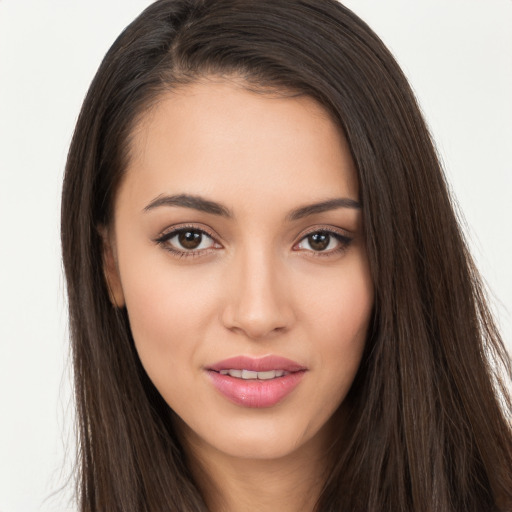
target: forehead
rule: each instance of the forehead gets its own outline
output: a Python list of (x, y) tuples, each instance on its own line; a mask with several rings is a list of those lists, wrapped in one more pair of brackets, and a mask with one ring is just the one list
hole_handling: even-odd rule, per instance
[(130, 159), (120, 193), (125, 189), (137, 190), (139, 196), (147, 198), (166, 193), (188, 193), (208, 195), (233, 203), (239, 200), (249, 204), (254, 197), (268, 201), (277, 200), (283, 205), (290, 196), (297, 202), (318, 199), (341, 195), (358, 199), (357, 177), (345, 138), (326, 110), (310, 97), (260, 93), (248, 90), (238, 83), (230, 81), (205, 81), (192, 84), (164, 94), (138, 122), (131, 137)]

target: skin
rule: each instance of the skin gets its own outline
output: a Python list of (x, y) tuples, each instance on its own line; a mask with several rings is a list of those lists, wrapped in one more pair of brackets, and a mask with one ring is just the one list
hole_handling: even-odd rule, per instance
[[(374, 297), (364, 242), (361, 209), (342, 206), (291, 220), (288, 214), (300, 207), (337, 198), (358, 199), (358, 180), (345, 138), (321, 106), (309, 97), (261, 94), (245, 90), (241, 81), (206, 79), (166, 94), (140, 121), (133, 133), (129, 166), (116, 196), (113, 223), (105, 233), (105, 271), (114, 304), (126, 307), (138, 354), (151, 380), (178, 417), (177, 426), (190, 459), (190, 465), (212, 511), (277, 510), (287, 511), (312, 509), (320, 491), (328, 448), (336, 433), (335, 415), (350, 387), (361, 360)], [(218, 361), (235, 356), (263, 357), (271, 354), (286, 357), (308, 368), (298, 386), (275, 407), (250, 408), (232, 403), (213, 386), (204, 368)], [(199, 196), (220, 204), (232, 214), (230, 218), (182, 206), (154, 205), (155, 198), (181, 194)], [(177, 236), (160, 243), (161, 237), (183, 226), (206, 232), (198, 249), (187, 255), (173, 253), (169, 249), (185, 251)], [(352, 239), (346, 246), (331, 235), (327, 248), (313, 246), (307, 235), (324, 229)]]

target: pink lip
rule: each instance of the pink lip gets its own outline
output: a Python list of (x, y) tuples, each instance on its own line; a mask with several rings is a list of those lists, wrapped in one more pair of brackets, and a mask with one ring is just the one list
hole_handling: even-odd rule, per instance
[[(268, 356), (256, 359), (245, 356), (239, 356), (218, 362), (206, 368), (208, 374), (215, 388), (230, 401), (238, 405), (251, 408), (265, 408), (275, 406), (295, 389), (305, 375), (307, 368), (291, 360), (277, 356)], [(289, 374), (269, 380), (246, 380), (220, 374), (220, 370), (234, 369), (255, 371), (285, 370)]]
[(245, 369), (251, 371), (260, 371), (283, 370), (289, 372), (294, 372), (304, 370), (307, 368), (292, 360), (283, 357), (272, 355), (271, 355), (260, 358), (253, 358), (246, 356), (239, 356), (220, 361), (212, 365), (207, 367), (207, 370), (211, 370), (219, 372), (220, 370), (239, 369)]

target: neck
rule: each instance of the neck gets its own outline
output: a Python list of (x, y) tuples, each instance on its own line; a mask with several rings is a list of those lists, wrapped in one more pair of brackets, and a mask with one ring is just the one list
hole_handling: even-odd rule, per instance
[(200, 441), (187, 436), (186, 446), (191, 470), (194, 478), (202, 492), (209, 510), (213, 512), (247, 512), (257, 510), (261, 512), (274, 512), (278, 510), (284, 512), (313, 512), (325, 481), (327, 469), (327, 449), (323, 436), (311, 440), (295, 452), (276, 459), (243, 459), (224, 454), (209, 446), (202, 445)]

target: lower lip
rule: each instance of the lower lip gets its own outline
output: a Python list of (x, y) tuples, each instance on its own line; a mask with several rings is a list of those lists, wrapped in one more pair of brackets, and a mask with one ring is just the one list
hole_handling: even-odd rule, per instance
[(298, 385), (306, 371), (299, 371), (290, 373), (284, 376), (268, 380), (246, 380), (225, 375), (210, 370), (208, 373), (215, 388), (230, 401), (238, 405), (250, 408), (267, 408), (276, 405), (292, 392)]

